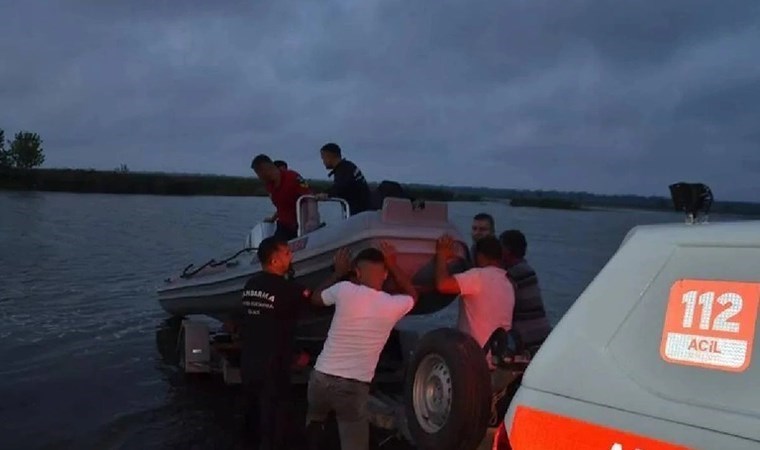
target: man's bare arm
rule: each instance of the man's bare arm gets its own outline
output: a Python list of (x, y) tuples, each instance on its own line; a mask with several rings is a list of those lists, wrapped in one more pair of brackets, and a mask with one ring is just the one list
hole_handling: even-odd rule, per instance
[(347, 248), (343, 248), (337, 251), (334, 260), (334, 271), (312, 294), (311, 299), (311, 303), (317, 306), (326, 306), (322, 296), (323, 291), (333, 285), (340, 281), (349, 274), (351, 270), (350, 254)]
[(311, 303), (317, 306), (326, 306), (322, 297), (322, 292), (333, 285), (342, 280), (345, 275), (346, 274), (342, 275), (337, 272), (334, 272), (326, 279), (323, 282), (318, 288), (313, 291), (310, 299)]
[(455, 278), (449, 273), (447, 264), (448, 258), (454, 254), (452, 249), (453, 241), (449, 236), (444, 235), (437, 241), (436, 248), (435, 276), (436, 288), (440, 293), (456, 295), (460, 294), (460, 288)]
[(394, 262), (394, 263), (388, 265), (389, 272), (403, 292), (412, 297), (415, 303), (417, 302), (419, 296), (417, 291), (413, 284), (410, 276), (404, 271)]
[(443, 294), (449, 294), (456, 295), (460, 294), (460, 288), (455, 278), (448, 273), (447, 261), (444, 257), (436, 256), (436, 289)]
[(418, 301), (418, 293), (413, 284), (410, 276), (397, 265), (396, 250), (391, 244), (386, 241), (382, 241), (380, 244), (380, 250), (382, 251), (388, 271), (402, 291), (408, 295), (411, 296), (415, 303)]

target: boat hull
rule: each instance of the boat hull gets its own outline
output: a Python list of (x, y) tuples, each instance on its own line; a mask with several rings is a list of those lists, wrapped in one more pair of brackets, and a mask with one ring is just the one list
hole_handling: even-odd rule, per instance
[[(421, 296), (411, 315), (429, 314), (446, 307), (454, 300), (455, 296), (439, 294), (435, 289), (435, 241), (444, 233), (452, 235), (460, 244), (456, 250), (456, 257), (448, 263), (451, 274), (461, 272), (469, 266), (467, 248), (458, 231), (448, 220), (401, 220), (383, 211), (368, 211), (351, 217), (336, 226), (327, 226), (289, 242), (294, 255), (293, 265), (296, 279), (306, 287), (315, 289), (332, 273), (334, 253), (340, 248), (347, 247), (354, 254), (367, 247), (378, 247), (381, 241), (387, 241), (396, 247), (398, 265), (410, 275)], [(168, 280), (158, 291), (160, 306), (172, 316), (206, 315), (222, 321), (236, 320), (242, 312), (241, 298), (244, 285), (251, 276), (262, 270), (254, 252), (243, 252), (232, 260), (216, 266), (209, 266), (192, 275)], [(320, 308), (304, 304), (301, 325), (310, 326), (327, 321), (328, 327), (333, 308)], [(398, 292), (398, 287), (390, 279), (385, 288), (388, 292)]]

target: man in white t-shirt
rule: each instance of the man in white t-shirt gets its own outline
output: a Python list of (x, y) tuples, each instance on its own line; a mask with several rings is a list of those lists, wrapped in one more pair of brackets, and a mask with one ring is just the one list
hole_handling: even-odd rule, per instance
[[(335, 311), (327, 338), (322, 351), (318, 357), (308, 385), (308, 401), (307, 426), (311, 448), (318, 448), (322, 430), (328, 414), (332, 411), (336, 413), (342, 449), (364, 450), (369, 448), (369, 427), (366, 410), (370, 384), (374, 376), (379, 356), (395, 324), (413, 308), (417, 298), (417, 294), (409, 276), (396, 265), (395, 250), (388, 243), (383, 243), (380, 250), (373, 248), (365, 249), (358, 253), (352, 264), (345, 249), (338, 252), (335, 262), (335, 273), (324, 283), (325, 289), (316, 289), (311, 298), (315, 304), (325, 306), (335, 305)], [(389, 273), (405, 295), (392, 295), (382, 290)], [(349, 281), (341, 281), (352, 269), (356, 283)]]
[(493, 236), (484, 237), (475, 242), (475, 267), (453, 276), (448, 272), (447, 262), (453, 255), (454, 240), (448, 236), (443, 236), (438, 240), (436, 248), (436, 289), (444, 294), (460, 295), (458, 325), (459, 330), (471, 335), (483, 348), (493, 332), (500, 327), (507, 331), (511, 329), (515, 300), (513, 287), (502, 265), (502, 249), (499, 240)]

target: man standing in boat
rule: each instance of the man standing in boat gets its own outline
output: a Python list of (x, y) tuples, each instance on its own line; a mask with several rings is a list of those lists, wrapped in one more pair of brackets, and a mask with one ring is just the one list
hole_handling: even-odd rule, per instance
[(320, 150), (321, 158), (326, 168), (330, 171), (329, 176), (333, 178), (333, 183), (326, 193), (318, 194), (318, 198), (323, 199), (330, 197), (334, 197), (343, 199), (348, 203), (350, 210), (350, 214), (354, 215), (370, 209), (371, 196), (369, 187), (365, 178), (361, 170), (352, 162), (342, 157), (342, 150), (336, 143), (327, 143)]
[(436, 288), (441, 293), (460, 296), (459, 305), (458, 329), (472, 336), (483, 348), (493, 332), (499, 327), (507, 331), (511, 330), (515, 300), (514, 289), (502, 265), (502, 246), (495, 236), (486, 236), (476, 241), (474, 247), (475, 267), (461, 273), (451, 275), (448, 270), (447, 263), (454, 255), (454, 241), (450, 236), (444, 235), (436, 243)]
[(308, 184), (297, 172), (287, 169), (283, 170), (277, 167), (267, 155), (261, 154), (252, 159), (251, 167), (261, 181), (265, 183), (266, 188), (276, 209), (275, 215), (264, 220), (276, 222), (277, 226), (275, 236), (287, 241), (296, 238), (298, 233), (297, 210), (297, 201), (300, 196), (311, 194), (312, 191)]
[(294, 336), (299, 310), (310, 297), (311, 292), (296, 282), (285, 278), (293, 258), (286, 241), (274, 237), (270, 237), (263, 240), (256, 251), (263, 270), (250, 278), (245, 285), (242, 298), (243, 318), (240, 332), (242, 340), (241, 374), (248, 405), (246, 412), (246, 430), (255, 445), (260, 445), (260, 449), (288, 449), (286, 441), (291, 421), (290, 394), (290, 370), (294, 352)]
[[(326, 342), (317, 360), (308, 385), (308, 406), (307, 419), (309, 439), (312, 449), (318, 448), (322, 429), (329, 413), (334, 410), (337, 419), (342, 449), (367, 450), (369, 446), (369, 427), (367, 413), (370, 384), (374, 376), (380, 354), (393, 328), (400, 319), (413, 309), (418, 295), (409, 276), (400, 269), (396, 261), (395, 248), (384, 242), (380, 249), (368, 248), (358, 253), (352, 264), (346, 249), (339, 250), (335, 260), (335, 272), (323, 285), (312, 294), (312, 302), (321, 306), (335, 305), (335, 311)], [(392, 295), (383, 291), (383, 285), (390, 274), (404, 294)], [(355, 282), (342, 281), (353, 269)]]

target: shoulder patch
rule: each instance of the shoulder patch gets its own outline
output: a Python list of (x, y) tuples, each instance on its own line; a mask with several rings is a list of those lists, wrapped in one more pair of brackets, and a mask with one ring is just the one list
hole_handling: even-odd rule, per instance
[(309, 186), (308, 182), (300, 175), (298, 173), (296, 176), (296, 179), (299, 185), (302, 187), (308, 188)]

